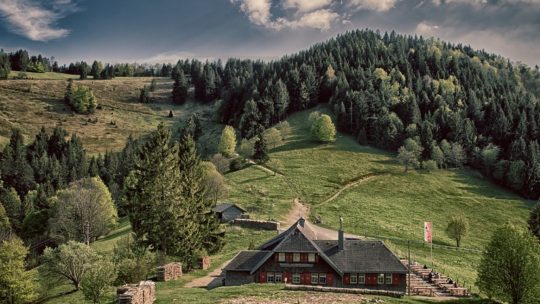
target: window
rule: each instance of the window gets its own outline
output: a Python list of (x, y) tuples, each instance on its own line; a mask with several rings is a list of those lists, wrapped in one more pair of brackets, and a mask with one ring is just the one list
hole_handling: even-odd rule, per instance
[(293, 253), (293, 262), (300, 262), (300, 253)]
[(387, 285), (391, 285), (392, 283), (392, 274), (385, 274), (385, 284)]
[(267, 283), (274, 283), (274, 273), (272, 272), (268, 272), (267, 275)]
[(357, 275), (356, 273), (352, 273), (351, 275), (350, 273), (350, 284), (357, 284)]
[(281, 283), (282, 281), (282, 273), (278, 272), (276, 272), (275, 275), (275, 283)]
[(278, 256), (278, 261), (281, 262), (285, 262), (286, 260), (285, 253), (279, 253)]
[(300, 274), (298, 273), (293, 273), (292, 278), (292, 283), (295, 284), (300, 284)]
[(315, 261), (315, 254), (313, 253), (309, 253), (308, 256), (308, 262), (310, 263), (314, 263)]
[(319, 284), (326, 284), (326, 273), (319, 273)]
[(311, 284), (318, 284), (318, 274), (316, 273), (312, 273), (311, 276)]
[(380, 285), (384, 284), (385, 280), (385, 275), (383, 274), (379, 274), (377, 279), (377, 283)]
[(365, 274), (358, 274), (358, 284), (365, 284)]

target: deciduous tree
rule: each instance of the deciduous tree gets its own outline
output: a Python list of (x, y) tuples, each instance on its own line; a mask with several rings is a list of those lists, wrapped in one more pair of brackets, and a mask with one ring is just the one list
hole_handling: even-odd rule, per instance
[(233, 127), (228, 125), (223, 129), (218, 148), (218, 151), (227, 157), (231, 157), (234, 155), (236, 147), (236, 135)]
[(334, 142), (336, 139), (336, 129), (329, 115), (323, 114), (314, 121), (311, 127), (311, 134), (314, 140), (321, 142)]
[(514, 304), (529, 303), (534, 303), (540, 296), (540, 286), (538, 283), (540, 280), (540, 247), (537, 240), (530, 232), (514, 226), (507, 224), (494, 232), (490, 242), (487, 246), (481, 260), (478, 271), (477, 285), (483, 293), (500, 301)]
[(460, 247), (462, 240), (467, 234), (469, 229), (469, 225), (468, 221), (466, 217), (462, 215), (458, 215), (456, 216), (452, 216), (447, 226), (446, 231), (447, 235), (456, 241), (456, 247)]

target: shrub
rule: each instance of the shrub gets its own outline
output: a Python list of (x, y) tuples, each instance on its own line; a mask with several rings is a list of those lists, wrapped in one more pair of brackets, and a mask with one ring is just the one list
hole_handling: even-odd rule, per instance
[(433, 160), (427, 160), (422, 163), (422, 167), (428, 172), (433, 171), (438, 169), (437, 162)]
[(71, 81), (66, 90), (65, 100), (72, 108), (72, 109), (78, 113), (84, 114), (93, 113), (97, 107), (97, 103), (96, 99), (93, 94), (92, 90), (83, 86), (77, 87), (73, 92), (71, 86)]
[(246, 164), (245, 160), (241, 158), (234, 158), (230, 163), (229, 170), (234, 172), (240, 170), (244, 168)]

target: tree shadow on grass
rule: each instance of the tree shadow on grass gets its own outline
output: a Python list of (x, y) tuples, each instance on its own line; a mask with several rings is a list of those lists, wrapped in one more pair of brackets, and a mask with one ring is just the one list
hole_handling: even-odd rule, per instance
[(458, 189), (479, 195), (488, 198), (502, 200), (519, 200), (522, 204), (522, 208), (529, 210), (534, 206), (536, 202), (525, 198), (514, 192), (499, 185), (487, 178), (479, 177), (476, 171), (465, 169), (458, 170), (455, 170), (453, 175), (452, 180), (463, 185), (458, 187)]

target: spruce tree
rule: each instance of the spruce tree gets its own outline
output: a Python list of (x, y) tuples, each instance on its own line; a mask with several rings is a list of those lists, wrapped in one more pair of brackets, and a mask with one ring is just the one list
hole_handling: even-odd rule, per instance
[(265, 140), (263, 135), (259, 134), (256, 141), (254, 145), (254, 153), (253, 158), (257, 163), (262, 164), (266, 163), (269, 159), (267, 148), (266, 140)]
[(182, 104), (186, 102), (188, 94), (188, 83), (184, 73), (180, 68), (175, 74), (173, 89), (172, 93), (173, 101), (178, 104)]
[(153, 132), (142, 146), (138, 157), (135, 161), (134, 168), (124, 182), (125, 192), (124, 203), (137, 241), (140, 245), (165, 254), (182, 258), (188, 257), (194, 247), (184, 243), (189, 242), (189, 233), (196, 229), (195, 219), (190, 213), (182, 198), (182, 182), (180, 173), (178, 169), (178, 145), (170, 143), (172, 133), (161, 123), (157, 130)]
[(220, 225), (213, 212), (214, 202), (208, 199), (206, 193), (209, 190), (205, 188), (204, 176), (204, 172), (198, 155), (196, 150), (195, 143), (191, 136), (187, 135), (180, 140), (179, 147), (179, 167), (181, 179), (183, 203), (187, 207), (195, 225), (194, 229), (185, 236), (190, 240), (185, 245), (191, 245), (193, 249), (192, 252), (203, 250), (210, 253), (214, 253), (221, 249), (224, 243), (223, 238), (224, 234), (221, 230), (219, 226)]

